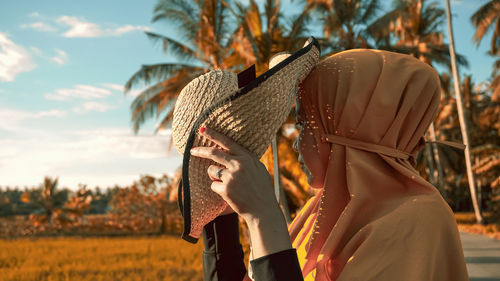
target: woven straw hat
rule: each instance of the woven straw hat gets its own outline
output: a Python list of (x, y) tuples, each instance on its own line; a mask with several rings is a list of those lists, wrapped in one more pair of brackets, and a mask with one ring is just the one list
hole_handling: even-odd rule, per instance
[(320, 50), (317, 40), (311, 37), (300, 50), (292, 54), (281, 53), (274, 56), (270, 63), (270, 69), (255, 79), (255, 67), (250, 68), (238, 74), (223, 70), (213, 70), (192, 80), (181, 92), (177, 100), (173, 115), (172, 134), (175, 148), (183, 157), (182, 178), (178, 192), (179, 207), (184, 219), (184, 231), (182, 238), (195, 244), (200, 236), (204, 225), (216, 218), (226, 207), (227, 203), (210, 188), (212, 182), (207, 173), (208, 166), (216, 163), (211, 160), (190, 156), (190, 148), (200, 146), (217, 146), (212, 142), (198, 133), (201, 127), (209, 127), (229, 137), (255, 154), (256, 157), (261, 157), (291, 110), (298, 85), (308, 74), (319, 60)]

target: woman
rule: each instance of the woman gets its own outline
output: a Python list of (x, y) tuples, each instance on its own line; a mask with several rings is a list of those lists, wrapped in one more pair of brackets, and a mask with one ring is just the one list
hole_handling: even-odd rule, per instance
[[(297, 100), (297, 121), (300, 133), (295, 146), (311, 187), (321, 189), (318, 195), (308, 201), (287, 230), (285, 221), (273, 196), (271, 181), (263, 165), (246, 150), (225, 136), (207, 128), (202, 128), (200, 132), (221, 146), (225, 151), (196, 147), (191, 150), (192, 155), (213, 160), (219, 164), (210, 166), (207, 172), (214, 181), (211, 188), (222, 197), (234, 211), (243, 217), (249, 226), (253, 254), (252, 267), (258, 280), (298, 280), (297, 272), (307, 280), (418, 280), (455, 281), (468, 280), (460, 239), (452, 212), (435, 188), (421, 177), (414, 168), (416, 152), (425, 144), (423, 137), (437, 110), (440, 98), (439, 77), (431, 67), (410, 56), (388, 52), (362, 49), (342, 52), (321, 61), (302, 83)], [(236, 244), (221, 247), (227, 251), (216, 250), (218, 257), (211, 260), (209, 254), (205, 255), (206, 277), (218, 275), (220, 279), (224, 270), (242, 275), (241, 262), (235, 260), (234, 249), (238, 247), (235, 215), (223, 215), (205, 227), (206, 253), (213, 253), (214, 244), (232, 241)], [(215, 229), (219, 237), (211, 236)], [(295, 248), (298, 256), (299, 268), (295, 256)]]

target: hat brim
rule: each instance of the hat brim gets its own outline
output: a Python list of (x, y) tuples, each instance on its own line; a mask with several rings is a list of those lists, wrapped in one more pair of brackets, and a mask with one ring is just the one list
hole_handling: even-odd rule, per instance
[[(196, 120), (189, 134), (186, 144), (183, 157), (182, 178), (178, 191), (178, 204), (184, 219), (184, 229), (182, 237), (185, 240), (192, 243), (196, 243), (201, 233), (200, 227), (193, 230), (192, 226), (191, 185), (192, 180), (197, 180), (201, 177), (209, 178), (206, 174), (206, 169), (213, 161), (195, 157), (195, 162), (191, 156), (190, 150), (195, 144), (200, 145), (207, 144), (207, 140), (202, 140), (199, 134), (199, 128), (203, 125), (211, 125), (206, 123), (215, 113), (220, 114), (228, 104), (233, 103), (241, 99), (259, 87), (264, 87), (266, 82), (275, 77), (276, 72), (277, 73), (306, 55), (311, 56), (308, 62), (315, 64), (319, 58), (320, 47), (318, 42), (314, 37), (310, 37), (304, 47), (286, 58), (267, 71), (250, 82), (227, 97), (213, 104), (201, 113)], [(260, 144), (258, 148), (249, 146), (249, 150), (255, 153), (259, 158), (264, 152), (271, 142), (271, 138), (277, 131), (283, 122), (284, 118), (279, 122), (275, 122), (271, 128), (267, 126), (264, 131), (269, 140), (266, 140), (267, 145)], [(212, 201), (216, 201), (215, 211), (209, 212), (213, 217), (204, 217), (205, 224), (209, 222), (221, 213), (226, 205), (225, 201), (211, 190)], [(287, 101), (287, 105), (277, 109), (283, 112), (279, 115), (287, 117), (293, 103)], [(288, 91), (285, 98), (288, 99), (296, 94)], [(302, 72), (304, 77), (308, 74), (312, 66)], [(217, 130), (217, 126), (211, 128)], [(201, 171), (202, 174), (196, 174)], [(244, 127), (239, 128), (244, 130)]]

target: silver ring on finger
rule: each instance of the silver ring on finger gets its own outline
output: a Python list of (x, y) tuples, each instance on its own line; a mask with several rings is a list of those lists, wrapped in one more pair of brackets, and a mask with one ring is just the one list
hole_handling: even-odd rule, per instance
[(216, 173), (216, 178), (219, 180), (221, 180), (223, 170), (225, 169), (223, 168), (219, 168)]

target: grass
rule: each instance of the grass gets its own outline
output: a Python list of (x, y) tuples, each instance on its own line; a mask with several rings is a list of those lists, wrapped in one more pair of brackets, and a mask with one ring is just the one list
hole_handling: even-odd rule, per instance
[[(128, 237), (106, 238), (84, 238), (70, 237), (48, 238), (24, 238), (8, 240), (0, 240), (0, 281), (102, 281), (125, 280), (136, 281), (203, 280), (201, 255), (203, 247), (202, 240), (194, 245), (184, 241), (177, 236), (161, 236), (159, 237)], [(500, 239), (500, 228), (499, 224), (481, 225), (475, 224), (475, 218), (473, 213), (457, 213), (455, 215), (460, 231), (482, 234)], [(245, 263), (247, 264), (248, 257), (246, 252)], [(248, 253), (248, 245), (244, 245), (245, 249)]]
[(51, 238), (0, 240), (0, 280), (19, 281), (33, 281), (38, 280), (63, 281), (136, 280), (146, 281), (153, 280), (203, 280), (201, 255), (203, 246), (200, 240), (195, 246), (176, 237), (162, 236), (164, 237), (104, 238)]

